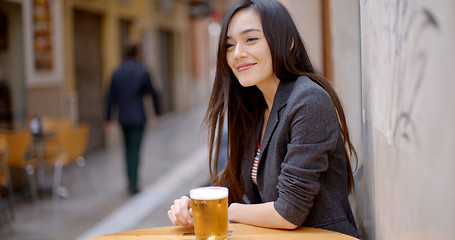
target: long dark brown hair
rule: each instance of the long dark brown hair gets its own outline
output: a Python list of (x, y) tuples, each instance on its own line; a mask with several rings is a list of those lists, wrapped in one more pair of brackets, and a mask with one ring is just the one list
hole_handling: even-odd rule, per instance
[[(202, 126), (209, 131), (209, 159), (211, 180), (213, 185), (221, 185), (229, 187), (231, 200), (237, 202), (243, 202), (242, 198), (244, 194), (243, 184), (241, 180), (241, 163), (247, 153), (250, 142), (253, 138), (256, 126), (260, 121), (267, 106), (262, 94), (256, 86), (248, 87), (242, 87), (228, 65), (226, 58), (226, 36), (230, 21), (234, 14), (243, 9), (254, 8), (261, 18), (264, 35), (270, 48), (274, 72), (281, 81), (294, 81), (300, 76), (307, 76), (323, 88), (330, 96), (338, 116), (338, 124), (341, 130), (344, 146), (344, 153), (347, 165), (348, 187), (350, 193), (354, 188), (354, 183), (350, 160), (351, 155), (357, 156), (350, 139), (343, 109), (340, 100), (329, 82), (323, 77), (315, 73), (299, 33), (289, 13), (282, 4), (274, 0), (244, 0), (236, 2), (226, 13), (223, 22), (219, 43), (216, 72), (215, 79), (208, 108)], [(228, 140), (227, 165), (222, 172), (218, 173), (218, 166), (223, 126), (226, 119), (228, 127)]]

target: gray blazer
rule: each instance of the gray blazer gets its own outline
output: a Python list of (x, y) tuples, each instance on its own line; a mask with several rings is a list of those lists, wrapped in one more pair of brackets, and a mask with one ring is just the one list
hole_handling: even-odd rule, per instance
[(337, 116), (328, 93), (307, 77), (300, 77), (296, 80), (289, 82), (281, 82), (278, 87), (263, 139), (257, 177), (257, 186), (251, 181), (251, 170), (257, 145), (259, 140), (262, 124), (258, 125), (255, 140), (251, 144), (247, 157), (242, 163), (242, 179), (246, 192), (247, 200), (251, 203), (275, 202), (274, 206), (277, 212), (288, 221), (296, 225), (326, 229), (358, 237), (358, 232), (348, 199), (348, 189), (346, 169), (346, 163), (343, 151), (343, 143), (337, 120)]

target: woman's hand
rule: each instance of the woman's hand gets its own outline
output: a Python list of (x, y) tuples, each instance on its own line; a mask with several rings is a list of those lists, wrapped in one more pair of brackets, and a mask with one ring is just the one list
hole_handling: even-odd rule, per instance
[(168, 212), (168, 216), (171, 222), (176, 226), (188, 226), (193, 225), (192, 214), (191, 204), (191, 200), (188, 197), (184, 196), (179, 199), (176, 199)]

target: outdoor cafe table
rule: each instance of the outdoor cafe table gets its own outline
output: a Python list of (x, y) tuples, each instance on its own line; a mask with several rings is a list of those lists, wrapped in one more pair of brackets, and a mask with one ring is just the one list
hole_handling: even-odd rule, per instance
[[(256, 227), (244, 224), (230, 223), (228, 228), (229, 230), (229, 240), (279, 240), (281, 239), (292, 240), (353, 240), (358, 239), (353, 237), (339, 233), (330, 231), (313, 228), (304, 227), (300, 227), (294, 230), (282, 230)], [(163, 227), (151, 228), (127, 231), (110, 234), (88, 239), (89, 240), (159, 240), (178, 240), (195, 239), (194, 231), (193, 227), (185, 227), (169, 226), (167, 227)]]

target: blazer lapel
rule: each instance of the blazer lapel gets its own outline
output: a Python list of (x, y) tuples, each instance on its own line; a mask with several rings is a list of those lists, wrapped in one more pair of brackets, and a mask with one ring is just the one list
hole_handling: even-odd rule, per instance
[[(271, 110), (262, 142), (261, 149), (260, 158), (258, 168), (258, 184), (259, 192), (261, 188), (259, 179), (262, 177), (259, 173), (259, 169), (264, 152), (266, 152), (268, 146), (271, 138), (279, 122), (280, 118), (280, 112), (286, 105), (294, 83), (294, 81), (289, 82), (285, 82), (281, 81), (279, 85), (277, 91), (275, 95), (274, 102)], [(254, 140), (250, 145), (249, 150), (247, 154), (246, 160), (242, 162), (242, 168), (243, 184), (245, 188), (246, 194), (251, 203), (258, 203), (262, 201), (260, 194), (251, 179), (251, 171), (257, 147), (258, 142), (261, 135), (262, 128), (264, 119), (262, 118), (258, 125), (256, 129), (256, 134)]]
[(281, 81), (276, 92), (273, 105), (270, 113), (265, 132), (262, 140), (260, 160), (261, 160), (263, 154), (266, 150), (269, 144), (271, 138), (279, 122), (280, 118), (280, 112), (286, 105), (294, 83), (294, 81), (289, 82), (285, 82)]
[(259, 140), (262, 126), (263, 124), (263, 119), (261, 119), (261, 120), (256, 128), (255, 134), (256, 133), (252, 143), (250, 143), (248, 153), (247, 151), (246, 159), (242, 162), (242, 166), (241, 170), (242, 170), (243, 183), (246, 193), (246, 195), (250, 203), (260, 203), (261, 199), (259, 195), (255, 189), (256, 188), (251, 178), (251, 172)]

